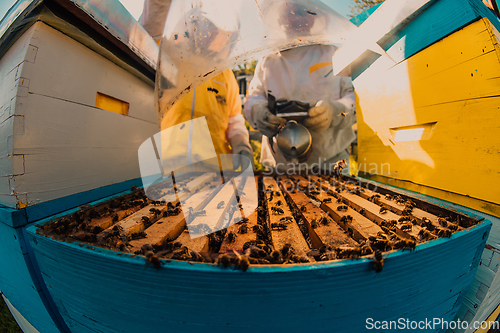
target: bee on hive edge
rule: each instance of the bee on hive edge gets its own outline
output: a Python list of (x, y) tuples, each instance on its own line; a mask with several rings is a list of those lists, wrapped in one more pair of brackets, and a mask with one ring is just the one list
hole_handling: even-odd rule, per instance
[(381, 252), (377, 249), (378, 250), (375, 250), (373, 261), (374, 269), (376, 273), (380, 273), (382, 271), (384, 264), (384, 259)]
[(146, 261), (146, 265), (148, 264), (152, 264), (155, 269), (157, 269), (161, 268), (161, 262), (157, 256), (152, 251), (148, 251), (145, 253)]
[(416, 244), (415, 240), (411, 239), (401, 239), (394, 244), (394, 248), (397, 249), (406, 249), (415, 250), (416, 246)]
[(222, 201), (217, 204), (217, 209), (220, 209), (224, 207), (225, 203), (226, 202)]

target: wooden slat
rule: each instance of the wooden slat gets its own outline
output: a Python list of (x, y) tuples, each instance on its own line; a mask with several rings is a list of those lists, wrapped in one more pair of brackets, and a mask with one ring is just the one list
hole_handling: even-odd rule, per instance
[(224, 239), (219, 252), (224, 253), (235, 251), (239, 252), (243, 252), (243, 245), (249, 241), (255, 241), (257, 238), (257, 234), (252, 230), (255, 225), (257, 225), (258, 218), (257, 214), (258, 202), (258, 191), (257, 187), (258, 181), (258, 176), (245, 178), (242, 177), (239, 184), (235, 184), (237, 193), (240, 198), (241, 206), (242, 204), (241, 215), (247, 219), (246, 223), (247, 229), (247, 233), (239, 233), (239, 231), (241, 224), (230, 225), (227, 229), (226, 237), (230, 231), (237, 235), (235, 242), (229, 242), (227, 238)]
[[(439, 217), (431, 213), (425, 211), (416, 207), (411, 210), (411, 216), (417, 219), (421, 223), (424, 218), (429, 219), (435, 227), (441, 228), (439, 221)], [(386, 199), (384, 195), (380, 195), (378, 202), (383, 206), (395, 213), (401, 215), (403, 214), (403, 210), (407, 207), (403, 204), (399, 204), (394, 200)], [(356, 191), (357, 186), (349, 182), (343, 182), (343, 184), (349, 191), (358, 195), (366, 199), (370, 199), (372, 197), (378, 193), (365, 188), (359, 188), (359, 195)], [(458, 226), (458, 230), (462, 230), (463, 228)]]
[[(290, 217), (293, 221), (287, 224), (287, 230), (274, 230), (270, 227), (271, 233), (271, 237), (274, 249), (281, 250), (285, 244), (290, 244), (293, 248), (297, 256), (306, 256), (306, 253), (310, 251), (310, 249), (299, 228), (293, 217), (293, 216), (286, 202), (282, 192), (273, 178), (268, 177), (264, 177), (263, 181), (265, 190), (269, 216), (270, 226), (274, 223), (280, 223), (280, 220), (285, 217)], [(275, 203), (280, 200), (284, 203), (279, 208), (283, 209), (284, 214), (276, 214), (271, 211), (271, 207), (275, 207)], [(280, 197), (275, 195), (276, 191), (280, 193)], [(273, 199), (271, 200), (271, 190), (273, 193)]]
[(104, 236), (110, 232), (116, 226), (119, 228), (120, 236), (127, 236), (133, 233), (136, 233), (144, 230), (145, 226), (144, 222), (142, 218), (147, 217), (150, 222), (148, 223), (153, 223), (161, 217), (161, 215), (156, 215), (149, 210), (153, 208), (161, 211), (165, 209), (165, 206), (158, 206), (150, 204), (137, 211), (131, 215), (126, 217), (112, 226), (111, 226), (98, 235), (98, 238)]
[(252, 230), (253, 226), (257, 225), (258, 218), (257, 211), (255, 211), (247, 217), (248, 221), (246, 222), (247, 228), (247, 233), (239, 233), (239, 229), (241, 226), (241, 224), (235, 224), (228, 227), (226, 235), (227, 236), (227, 233), (232, 232), (236, 234), (236, 238), (233, 242), (229, 242), (227, 238), (224, 239), (220, 248), (219, 253), (232, 253), (233, 250), (240, 253), (244, 252), (243, 246), (246, 242), (253, 241), (257, 240), (257, 234)]
[(189, 249), (195, 251), (199, 253), (208, 253), (209, 251), (209, 240), (207, 236), (201, 236), (193, 239), (188, 231), (189, 230), (184, 230), (179, 236), (176, 240), (176, 242), (180, 242), (183, 246), (185, 246)]
[[(162, 245), (169, 240), (174, 240), (184, 231), (186, 224), (185, 214), (182, 211), (179, 215), (173, 216), (162, 217), (152, 225), (144, 231), (147, 237), (130, 241), (129, 243), (132, 247), (131, 251), (140, 250), (142, 246), (146, 244), (155, 245)], [(185, 209), (188, 207), (194, 207), (193, 211), (198, 211), (203, 209), (208, 202), (215, 194), (217, 190), (211, 190), (211, 186), (219, 182), (212, 177), (212, 181), (205, 181), (199, 177), (196, 179), (203, 186), (198, 188), (198, 192), (191, 195), (181, 206)]]
[[(347, 235), (344, 229), (339, 226), (325, 211), (313, 204), (308, 196), (301, 191), (297, 191), (294, 193), (285, 192), (296, 205), (308, 228), (311, 241), (316, 249), (325, 246), (332, 246), (339, 247), (343, 245), (350, 246), (357, 246), (359, 244)], [(302, 177), (298, 177), (300, 184), (309, 184), (308, 180)], [(327, 225), (319, 223), (322, 218), (324, 218), (328, 221)], [(316, 219), (316, 228), (311, 227), (311, 222)], [(305, 206), (305, 211), (301, 211), (301, 206)], [(328, 195), (324, 192), (325, 197)]]
[(131, 247), (130, 251), (134, 252), (141, 249), (142, 246), (147, 244), (154, 245), (161, 245), (165, 244), (169, 240), (173, 240), (177, 238), (185, 229), (185, 218), (182, 212), (176, 216), (162, 217), (155, 223), (150, 227), (145, 230), (146, 238), (131, 240), (129, 243)]
[[(138, 206), (122, 210), (115, 210), (115, 211), (102, 216), (98, 218), (92, 219), (88, 224), (89, 228), (99, 227), (103, 229), (103, 230), (108, 228), (114, 224), (114, 223), (119, 221), (131, 215), (139, 210), (140, 206)], [(112, 221), (115, 213), (117, 216), (116, 221)]]
[[(177, 190), (177, 196), (179, 201), (183, 200), (188, 199), (203, 188), (205, 188), (208, 183), (212, 183), (217, 176), (217, 173), (205, 173), (201, 175), (190, 181), (186, 180), (180, 184), (176, 184)], [(221, 182), (220, 175), (217, 179), (219, 184), (223, 183)], [(211, 184), (215, 185), (216, 183)]]
[[(230, 209), (238, 206), (236, 199), (234, 185), (232, 181), (231, 181), (224, 184), (222, 187), (204, 208), (206, 215), (198, 216), (190, 223), (188, 227), (204, 224), (208, 225), (213, 232), (224, 228), (224, 223), (230, 223), (226, 219)], [(242, 219), (239, 208), (233, 213), (233, 218)], [(221, 202), (224, 202), (223, 207), (219, 208), (218, 207)], [(196, 235), (192, 234), (195, 238)]]
[(249, 177), (241, 176), (234, 179), (240, 184), (235, 184), (237, 194), (240, 198), (240, 202), (242, 206), (242, 216), (246, 217), (251, 215), (257, 208), (258, 204), (258, 187), (257, 189), (258, 181), (258, 176)]
[[(380, 209), (381, 207), (374, 203), (343, 189), (338, 195), (340, 199), (341, 198), (347, 201), (349, 206), (355, 210), (359, 212), (363, 210), (363, 215), (369, 219), (380, 225), (384, 221), (390, 221), (392, 220), (397, 221), (398, 228), (395, 231), (398, 236), (405, 238), (409, 238), (412, 236), (418, 239), (418, 234), (422, 227), (413, 224), (411, 231), (403, 231), (399, 228), (402, 223), (398, 221), (402, 216), (397, 215), (390, 211), (386, 211), (385, 213), (380, 213)], [(335, 188), (329, 184), (323, 183), (325, 187), (326, 185), (330, 190), (335, 191)]]
[[(322, 201), (321, 208), (325, 211), (346, 231), (350, 227), (353, 231), (353, 238), (357, 241), (366, 241), (369, 236), (375, 236), (379, 233), (384, 231), (379, 226), (350, 207), (346, 212), (337, 210), (338, 206), (345, 205), (342, 203), (338, 203), (336, 198), (327, 194), (327, 192), (320, 188), (319, 191), (321, 193), (315, 196), (321, 201)], [(341, 220), (343, 216), (349, 216), (353, 218), (347, 224)], [(316, 176), (315, 178), (310, 177), (312, 181), (318, 184), (324, 180)], [(323, 202), (324, 199), (332, 199), (328, 202)], [(327, 184), (325, 184), (325, 189)]]

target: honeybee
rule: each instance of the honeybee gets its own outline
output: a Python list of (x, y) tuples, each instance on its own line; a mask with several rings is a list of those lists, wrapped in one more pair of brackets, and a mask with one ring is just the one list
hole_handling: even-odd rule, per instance
[(303, 204), (300, 208), (300, 209), (302, 212), (306, 212), (307, 211), (307, 207), (304, 205)]
[(400, 225), (400, 229), (403, 231), (411, 231), (413, 226), (414, 225), (408, 222), (405, 222)]
[(377, 249), (376, 248), (374, 255), (373, 261), (374, 269), (376, 273), (380, 273), (382, 271), (384, 263), (384, 259), (381, 252)]
[(385, 197), (386, 200), (392, 200), (393, 197), (389, 194), (386, 194)]
[(380, 196), (379, 194), (375, 194), (371, 196), (369, 200), (376, 204), (378, 204), (380, 201)]
[(387, 212), (387, 208), (385, 207), (381, 207), (379, 211), (380, 214), (386, 214)]
[(217, 259), (217, 264), (220, 266), (224, 266), (222, 267), (226, 268), (231, 264), (232, 260), (231, 256), (226, 254), (221, 254)]
[(264, 232), (264, 230), (262, 226), (257, 224), (252, 227), (253, 232), (258, 233), (256, 234), (261, 234), (261, 236)]
[(148, 264), (152, 264), (155, 269), (157, 269), (161, 268), (161, 262), (157, 256), (152, 251), (148, 251), (145, 253), (146, 261), (146, 265)]
[(248, 224), (245, 223), (241, 224), (238, 230), (238, 231), (240, 234), (244, 234), (247, 233), (248, 229), (247, 225)]
[(437, 229), (438, 233), (438, 236), (441, 237), (446, 237), (448, 238), (452, 236), (452, 232), (448, 229), (445, 228), (441, 229)]
[(458, 225), (457, 225), (453, 223), (448, 223), (448, 229), (452, 231), (457, 231), (458, 229)]
[(345, 223), (347, 223), (352, 222), (353, 218), (353, 217), (349, 215), (345, 215), (341, 217), (340, 222)]
[(348, 210), (348, 206), (344, 205), (341, 205), (337, 207), (337, 210), (340, 211), (344, 212)]
[(278, 191), (276, 191), (275, 194), (277, 197), (281, 196), (281, 193)]
[(231, 231), (226, 234), (226, 238), (229, 243), (233, 243), (236, 239), (237, 235), (233, 232)]
[(408, 206), (402, 211), (402, 215), (404, 215), (408, 216), (412, 214), (413, 208), (414, 207)]
[(288, 223), (293, 221), (293, 218), (291, 216), (287, 216), (282, 218), (281, 217), (280, 222), (283, 222)]
[(416, 246), (416, 242), (412, 239), (401, 239), (394, 244), (394, 248), (397, 249), (407, 249), (414, 250)]
[(291, 245), (292, 244), (286, 243), (283, 247), (281, 251), (282, 255), (284, 258), (291, 254), (293, 254), (295, 251)]
[(245, 256), (239, 256), (239, 258), (236, 267), (241, 270), (243, 271), (247, 271), (250, 266), (250, 264), (249, 259)]
[(366, 244), (361, 247), (361, 254), (362, 256), (370, 254), (374, 253), (373, 252), (373, 251), (371, 247), (368, 245)]
[(316, 219), (313, 219), (310, 223), (311, 227), (314, 229), (318, 227), (319, 226)]
[(330, 203), (332, 200), (332, 198), (326, 198), (321, 201), (324, 203)]
[(428, 239), (429, 238), (431, 234), (430, 233), (426, 228), (422, 228), (419, 232), (418, 235), (420, 239), (424, 241)]
[(449, 222), (447, 218), (440, 218), (439, 217), (438, 222), (441, 226), (446, 228), (448, 226), (448, 222)]
[(271, 229), (276, 230), (285, 230), (287, 229), (287, 225), (283, 222), (274, 222), (276, 223), (271, 223)]
[(325, 225), (325, 226), (329, 224), (329, 222), (327, 218), (327, 217), (324, 216), (320, 218), (319, 223)]
[(284, 214), (284, 213), (283, 209), (275, 207), (271, 207), (271, 211), (275, 214), (281, 215), (279, 214)]
[(281, 200), (278, 200), (275, 204), (275, 206), (281, 206), (283, 204)]
[(220, 209), (224, 207), (225, 206), (225, 202), (223, 201), (219, 202), (217, 205), (217, 209)]

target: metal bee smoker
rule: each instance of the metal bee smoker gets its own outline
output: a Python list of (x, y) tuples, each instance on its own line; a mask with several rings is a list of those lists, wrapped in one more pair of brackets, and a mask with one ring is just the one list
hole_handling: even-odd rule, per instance
[[(308, 129), (299, 122), (308, 116), (308, 111), (310, 108), (309, 102), (299, 101), (277, 101), (272, 94), (268, 94), (268, 106), (270, 111), (277, 116), (286, 119), (287, 123), (281, 127), (276, 135), (276, 141), (278, 148), (287, 160), (295, 164), (306, 161), (312, 153), (312, 137)], [(270, 142), (271, 148), (274, 153), (274, 140), (270, 137)]]

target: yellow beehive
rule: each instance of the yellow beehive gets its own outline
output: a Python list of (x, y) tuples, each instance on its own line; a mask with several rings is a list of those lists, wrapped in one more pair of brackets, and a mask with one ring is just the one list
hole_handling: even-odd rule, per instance
[(395, 65), (385, 58), (380, 58), (353, 81), (357, 97), (359, 154), (357, 170), (359, 175), (470, 207), (500, 217), (500, 175), (498, 169), (500, 162), (500, 121), (498, 110), (500, 106), (500, 50), (498, 44), (499, 33), (487, 18), (481, 18)]

